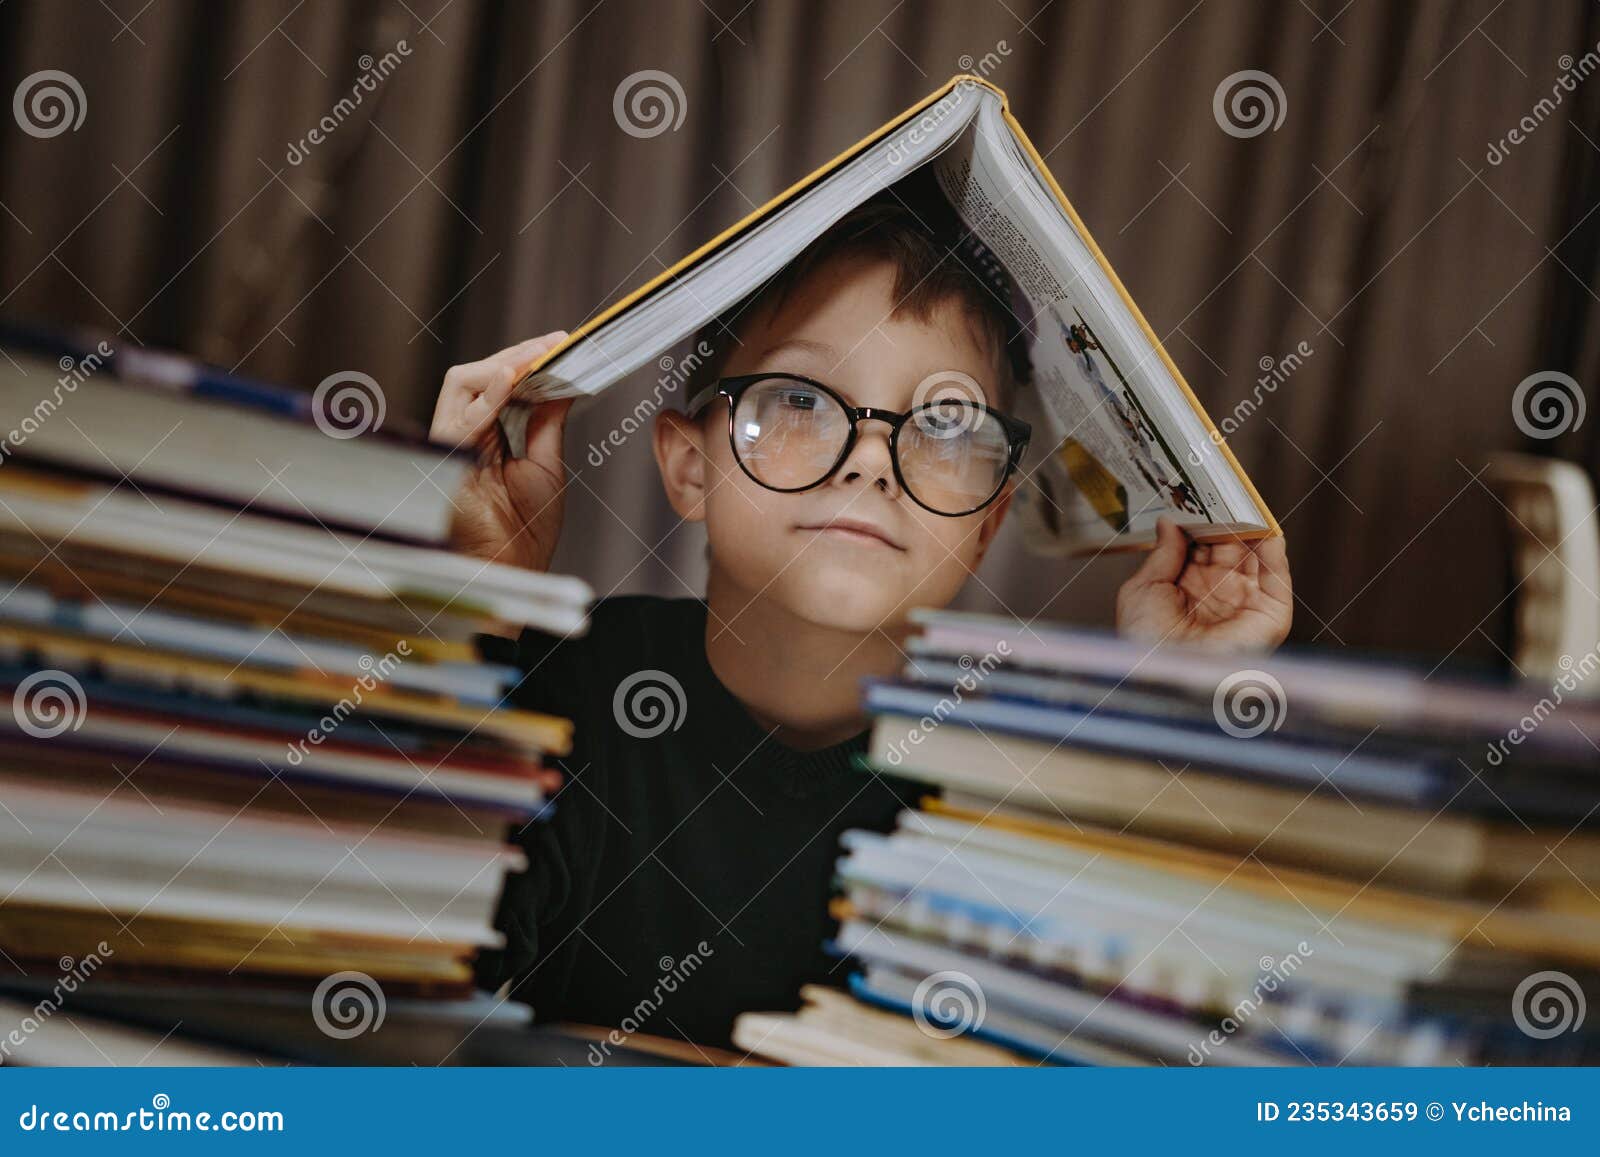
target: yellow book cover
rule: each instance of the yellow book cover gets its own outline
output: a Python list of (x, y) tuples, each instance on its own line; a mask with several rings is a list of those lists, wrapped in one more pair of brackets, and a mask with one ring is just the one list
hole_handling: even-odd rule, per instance
[(949, 81), (661, 273), (579, 326), (558, 346), (529, 365), (500, 421), (512, 454), (525, 443), (527, 405), (554, 398), (593, 396), (630, 376), (748, 297), (849, 210), (919, 172), (953, 208), (961, 228), (1002, 268), (1013, 315), (1027, 343), (1029, 386), (1018, 400), (1036, 430), (1018, 494), (1026, 542), (1041, 554), (1065, 554), (1149, 546), (1158, 516), (1170, 516), (1201, 541), (1229, 537), (1255, 538), (1280, 533), (1278, 524), (1014, 116), (1003, 91), (979, 77), (961, 74)]

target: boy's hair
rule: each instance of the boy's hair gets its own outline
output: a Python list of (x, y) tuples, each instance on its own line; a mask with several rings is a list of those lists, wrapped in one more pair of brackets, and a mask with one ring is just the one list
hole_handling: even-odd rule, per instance
[(757, 290), (697, 332), (694, 349), (709, 348), (714, 352), (697, 366), (684, 393), (690, 398), (721, 376), (743, 316), (769, 304), (775, 311), (802, 281), (825, 264), (844, 256), (890, 262), (894, 269), (894, 310), (928, 322), (940, 306), (955, 305), (973, 325), (999, 370), (994, 405), (1003, 410), (1011, 406), (1016, 388), (1030, 379), (1027, 341), (1013, 307), (1016, 296), (1002, 267), (963, 225), (934, 186), (919, 173), (886, 189), (850, 211)]

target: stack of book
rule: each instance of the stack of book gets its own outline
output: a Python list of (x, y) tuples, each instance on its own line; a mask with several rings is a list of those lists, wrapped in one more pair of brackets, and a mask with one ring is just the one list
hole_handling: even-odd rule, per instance
[[(855, 831), (844, 836), (835, 952), (854, 961), (854, 1007), (812, 992), (798, 1015), (743, 1018), (735, 1039), (777, 1060), (972, 1064), (971, 1037), (1033, 1062), (1145, 1064), (1560, 1064), (1600, 1062), (1600, 1032), (1585, 1016), (1586, 994), (1600, 994), (1600, 677), (1600, 655), (1569, 659), (1555, 685), (1511, 685), (1323, 656), (1240, 657), (998, 618), (941, 612), (924, 615), (902, 678), (869, 686), (866, 699), (876, 717), (866, 772), (912, 778), (939, 789), (889, 834)], [(901, 1026), (884, 1029), (883, 1009), (903, 1014)]]
[[(474, 636), (535, 626), (560, 635), (584, 630), (591, 592), (581, 581), (483, 563), (445, 550), (454, 494), (471, 462), (380, 424), (382, 396), (283, 393), (174, 358), (67, 341), (46, 361), (38, 335), (0, 359), (0, 682), (11, 709), (0, 711), (0, 955), (55, 993), (116, 984), (316, 990), (335, 977), (368, 986), (366, 999), (467, 997), (477, 950), (499, 943), (493, 917), (505, 874), (524, 866), (510, 830), (539, 816), (560, 780), (544, 759), (569, 749), (569, 722), (501, 705), (520, 672), (481, 662)], [(335, 1001), (325, 1012), (336, 1030), (345, 1014)]]

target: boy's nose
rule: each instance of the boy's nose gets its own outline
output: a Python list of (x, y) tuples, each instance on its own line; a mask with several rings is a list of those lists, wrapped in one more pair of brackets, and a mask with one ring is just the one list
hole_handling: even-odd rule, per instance
[(900, 490), (894, 471), (890, 440), (891, 430), (880, 422), (864, 421), (857, 426), (857, 439), (849, 454), (834, 476), (834, 485), (853, 487), (865, 482), (875, 484), (888, 498), (897, 499), (900, 495)]

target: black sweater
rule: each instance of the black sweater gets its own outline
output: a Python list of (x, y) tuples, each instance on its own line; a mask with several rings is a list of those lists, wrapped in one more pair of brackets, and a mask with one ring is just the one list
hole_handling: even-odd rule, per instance
[(529, 824), (514, 837), (528, 851), (530, 869), (508, 880), (498, 916), (508, 946), (481, 958), (477, 978), (487, 987), (515, 979), (515, 996), (532, 1004), (538, 1021), (574, 1021), (725, 1046), (738, 1012), (794, 1009), (800, 985), (815, 981), (839, 985), (847, 971), (822, 949), (835, 927), (826, 912), (840, 833), (852, 827), (886, 830), (920, 790), (906, 781), (870, 775), (851, 766), (852, 757), (865, 750), (866, 733), (820, 751), (798, 752), (769, 737), (713, 673), (705, 653), (706, 606), (702, 600), (619, 596), (596, 604), (587, 636), (564, 641), (530, 630), (517, 641), (485, 640), (488, 658), (515, 663), (528, 674), (512, 698), (520, 705), (573, 719), (574, 749), (560, 764), (568, 776), (549, 821)]

